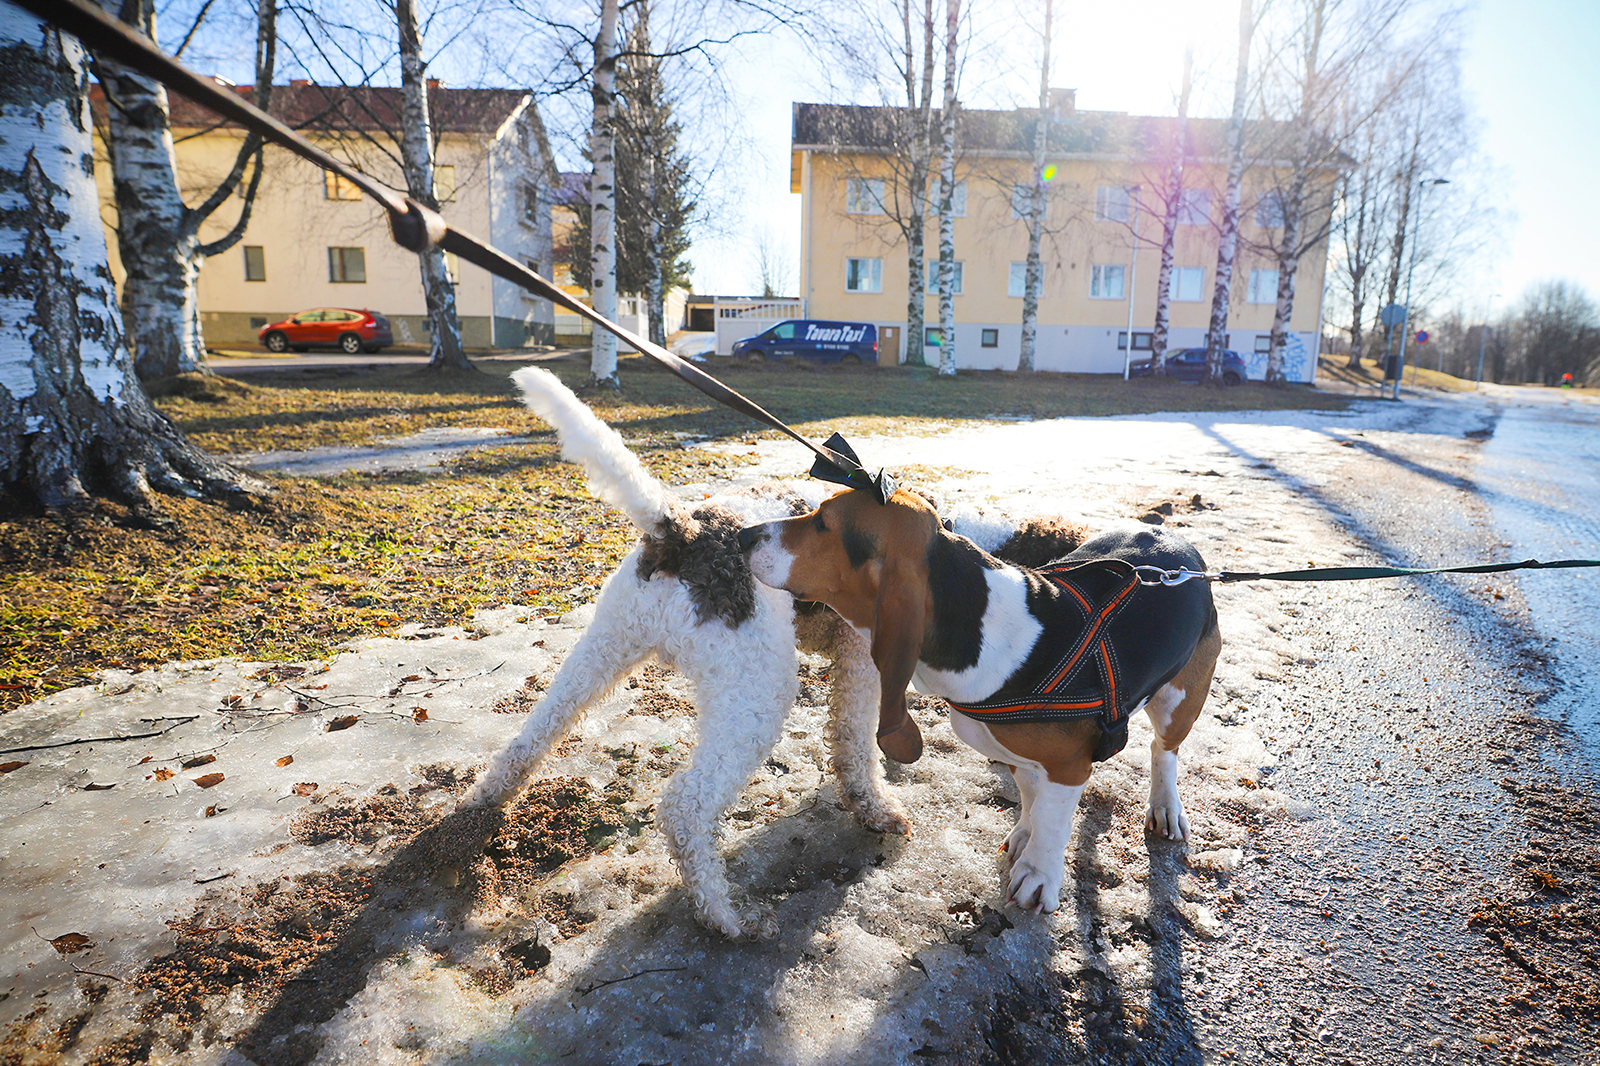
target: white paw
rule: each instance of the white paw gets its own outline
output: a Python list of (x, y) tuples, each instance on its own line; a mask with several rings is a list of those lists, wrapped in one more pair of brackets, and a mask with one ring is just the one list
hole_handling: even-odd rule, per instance
[(1152, 796), (1151, 803), (1146, 820), (1146, 828), (1175, 842), (1189, 839), (1190, 828), (1181, 802), (1175, 792), (1163, 797)]
[(1058, 909), (1063, 879), (1063, 865), (1060, 861), (1048, 863), (1053, 869), (1041, 869), (1037, 856), (1024, 853), (1015, 860), (1012, 867), (1007, 896), (1008, 904), (1039, 913), (1052, 913)]
[(1021, 818), (1000, 848), (1000, 852), (1006, 854), (1008, 864), (1014, 867), (1019, 859), (1024, 853), (1031, 837), (1031, 827), (1027, 819)]
[(902, 835), (910, 835), (911, 825), (908, 813), (899, 802), (887, 797), (875, 800), (867, 800), (851, 806), (852, 813), (863, 826), (874, 831)]

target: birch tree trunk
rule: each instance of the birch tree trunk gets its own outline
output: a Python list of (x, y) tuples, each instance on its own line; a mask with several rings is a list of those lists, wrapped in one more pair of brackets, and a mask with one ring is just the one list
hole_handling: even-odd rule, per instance
[(1192, 48), (1186, 48), (1178, 109), (1174, 154), (1168, 176), (1155, 313), (1152, 335), (1151, 376), (1165, 376), (1165, 360), (1170, 328), (1170, 287), (1175, 255), (1175, 242), (1184, 189), (1184, 171), (1188, 147), (1188, 123), (1187, 114), (1192, 84)]
[(116, 496), (142, 508), (151, 504), (151, 489), (193, 496), (227, 496), (268, 490), (265, 484), (231, 469), (189, 444), (150, 404), (135, 377), (113, 290), (94, 176), (87, 57), (77, 40), (0, 0), (0, 201), (7, 205), (0, 217), (0, 484), (6, 492), (56, 508), (87, 504), (96, 495)]
[[(615, 133), (613, 126), (613, 100), (617, 55), (618, 0), (601, 0), (601, 24), (594, 42), (593, 103), (590, 145), (593, 170), (591, 185), (591, 305), (602, 316), (615, 322), (618, 303), (617, 283)], [(592, 333), (591, 367), (587, 387), (621, 388), (617, 372), (617, 338), (597, 328)]]
[(906, 95), (911, 124), (907, 188), (909, 203), (905, 229), (907, 240), (909, 285), (907, 303), (906, 364), (925, 366), (926, 292), (926, 211), (928, 200), (929, 162), (932, 147), (931, 104), (935, 39), (932, 0), (924, 0), (922, 31), (922, 61), (920, 76), (915, 62), (910, 0), (902, 1)]
[(1050, 51), (1053, 23), (1053, 0), (1045, 0), (1043, 49), (1042, 53), (1038, 113), (1033, 146), (1033, 180), (1027, 224), (1028, 241), (1025, 265), (1025, 280), (1018, 368), (1019, 372), (1032, 373), (1036, 366), (1037, 323), (1039, 298), (1042, 288), (1042, 269), (1040, 247), (1046, 209), (1044, 172), (1050, 119)]
[[(395, 9), (398, 27), (402, 107), (400, 144), (405, 177), (411, 198), (436, 212), (439, 208), (435, 185), (434, 146), (420, 28), (413, 0), (396, 0)], [(430, 370), (475, 370), (463, 349), (454, 285), (443, 248), (431, 246), (417, 254), (430, 331)]]
[(941, 148), (939, 217), (940, 311), (940, 353), (939, 376), (954, 376), (956, 372), (955, 331), (953, 288), (955, 276), (953, 221), (954, 170), (956, 130), (956, 77), (960, 0), (947, 0), (943, 109), (941, 115)]
[(1288, 195), (1281, 198), (1284, 225), (1277, 251), (1278, 281), (1274, 319), (1271, 330), (1266, 375), (1267, 383), (1282, 384), (1286, 379), (1283, 368), (1284, 350), (1293, 310), (1299, 260), (1301, 256), (1300, 239), (1303, 228), (1315, 130), (1313, 126), (1320, 105), (1319, 62), (1328, 0), (1311, 0), (1305, 26), (1304, 63), (1300, 86), (1301, 100), (1295, 119), (1296, 140)]
[(1250, 45), (1254, 27), (1251, 0), (1240, 0), (1239, 43), (1233, 101), (1228, 128), (1228, 165), (1219, 237), (1219, 243), (1213, 299), (1207, 337), (1207, 365), (1205, 379), (1208, 384), (1221, 384), (1222, 352), (1226, 347), (1232, 276), (1237, 252), (1241, 186), (1244, 164), (1243, 141), (1244, 114), (1248, 87), (1248, 66)]

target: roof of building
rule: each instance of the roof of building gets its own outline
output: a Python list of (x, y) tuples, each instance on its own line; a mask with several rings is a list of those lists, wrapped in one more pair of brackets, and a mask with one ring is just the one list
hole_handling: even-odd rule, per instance
[[(324, 86), (305, 81), (294, 81), (286, 85), (273, 85), (268, 112), (292, 128), (337, 131), (399, 131), (402, 103), (400, 87), (353, 86)], [(526, 90), (498, 88), (450, 88), (430, 80), (428, 87), (430, 119), (434, 131), (493, 134), (530, 94)], [(174, 92), (170, 95), (171, 126), (185, 130), (236, 126), (232, 121), (219, 118), (214, 112)], [(91, 102), (99, 110), (104, 108), (104, 95), (98, 83), (91, 89)], [(231, 86), (243, 98), (256, 103), (254, 86)]]
[[(1149, 158), (1167, 154), (1176, 143), (1178, 119), (1168, 116), (1134, 116), (1124, 112), (1072, 110), (1047, 113), (1047, 155), (1099, 158)], [(917, 114), (906, 108), (796, 102), (792, 111), (792, 147), (802, 149), (885, 151), (909, 139)], [(958, 143), (964, 153), (1032, 155), (1040, 109), (1000, 110), (962, 109), (957, 113)], [(1191, 158), (1222, 158), (1227, 144), (1227, 119), (1190, 118), (1187, 123)], [(1287, 123), (1254, 121), (1247, 124), (1247, 140), (1265, 150), (1274, 138), (1283, 138), (1290, 128)], [(940, 109), (933, 109), (932, 117), (936, 138)]]

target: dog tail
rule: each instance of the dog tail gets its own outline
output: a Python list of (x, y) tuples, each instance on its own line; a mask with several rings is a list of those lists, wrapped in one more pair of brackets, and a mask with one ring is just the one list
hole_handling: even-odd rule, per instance
[(527, 366), (514, 372), (511, 377), (521, 391), (524, 404), (557, 431), (563, 457), (584, 467), (591, 492), (602, 501), (620, 509), (642, 533), (653, 533), (670, 512), (671, 502), (662, 484), (645, 469), (617, 432), (594, 415), (552, 372)]

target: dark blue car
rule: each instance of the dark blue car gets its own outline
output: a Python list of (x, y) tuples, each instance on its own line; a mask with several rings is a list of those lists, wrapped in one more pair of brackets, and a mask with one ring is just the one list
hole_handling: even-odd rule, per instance
[[(1206, 365), (1206, 348), (1200, 347), (1180, 350), (1168, 356), (1165, 361), (1166, 374), (1176, 380), (1188, 382), (1199, 382), (1205, 377)], [(1231, 350), (1222, 350), (1222, 381), (1227, 386), (1237, 385), (1248, 378), (1245, 362), (1239, 354)], [(1129, 377), (1151, 376), (1151, 364), (1150, 360), (1130, 364)]]
[(785, 320), (757, 335), (734, 342), (730, 353), (733, 358), (753, 362), (801, 358), (821, 363), (877, 363), (877, 333), (875, 325), (868, 323), (818, 320)]

